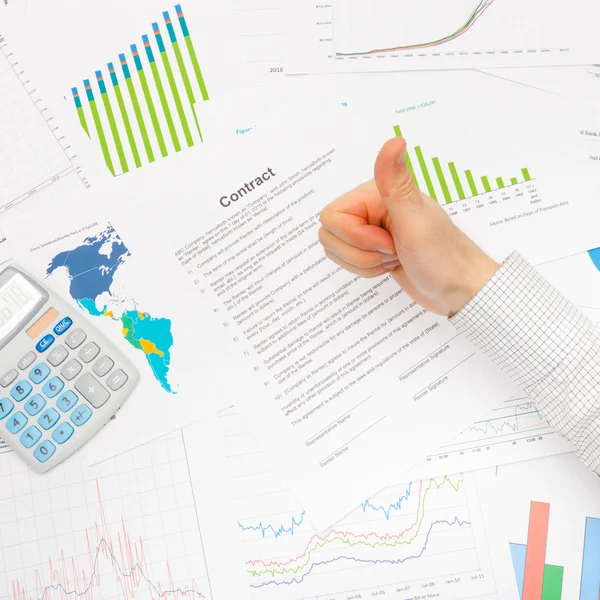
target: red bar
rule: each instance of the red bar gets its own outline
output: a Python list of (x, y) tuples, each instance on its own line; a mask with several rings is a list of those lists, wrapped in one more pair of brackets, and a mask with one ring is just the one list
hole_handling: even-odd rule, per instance
[(522, 600), (541, 600), (542, 594), (545, 561), (549, 522), (550, 504), (537, 502), (531, 502), (526, 555), (525, 562), (525, 569)]

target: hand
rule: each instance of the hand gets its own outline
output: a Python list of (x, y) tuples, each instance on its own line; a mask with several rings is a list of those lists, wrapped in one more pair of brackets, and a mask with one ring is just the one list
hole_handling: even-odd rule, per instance
[(453, 316), (482, 288), (497, 270), (499, 266), (456, 226), (446, 212), (433, 200), (419, 191), (405, 162), (406, 142), (401, 138), (393, 138), (384, 145), (377, 158), (374, 172), (375, 178), (340, 197), (322, 211), (319, 238), (327, 256), (337, 264), (351, 272), (364, 277), (375, 277), (389, 273), (411, 298), (428, 310), (446, 316)]

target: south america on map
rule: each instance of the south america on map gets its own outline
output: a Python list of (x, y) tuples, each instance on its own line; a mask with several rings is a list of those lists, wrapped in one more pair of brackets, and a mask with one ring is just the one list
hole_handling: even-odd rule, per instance
[(120, 325), (123, 338), (137, 350), (144, 353), (147, 362), (155, 378), (166, 392), (175, 393), (169, 380), (169, 372), (173, 340), (171, 319), (152, 315), (139, 307), (135, 299), (123, 296), (122, 292), (113, 290), (115, 274), (122, 268), (131, 254), (112, 226), (110, 225), (96, 235), (85, 238), (81, 244), (59, 253), (51, 259), (46, 269), (46, 276), (50, 276), (61, 269), (65, 270), (69, 280), (69, 294), (81, 309), (96, 318), (108, 318)]

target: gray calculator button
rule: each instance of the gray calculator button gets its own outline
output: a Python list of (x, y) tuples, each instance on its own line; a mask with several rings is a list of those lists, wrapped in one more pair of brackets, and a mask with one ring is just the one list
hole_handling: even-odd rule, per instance
[(55, 367), (63, 363), (67, 357), (69, 353), (67, 349), (63, 346), (59, 345), (52, 350), (47, 357), (47, 360), (49, 364)]
[(96, 361), (93, 366), (93, 370), (96, 375), (100, 377), (104, 376), (111, 370), (114, 365), (112, 359), (105, 355)]
[(69, 381), (73, 379), (81, 372), (82, 368), (81, 363), (75, 359), (71, 359), (63, 366), (60, 372), (61, 375), (65, 380)]
[(11, 384), (18, 376), (18, 371), (15, 369), (11, 369), (11, 370), (4, 374), (0, 379), (0, 385), (4, 388)]
[(21, 358), (18, 364), (19, 369), (24, 370), (28, 368), (36, 359), (36, 355), (35, 353), (31, 351)]
[(110, 393), (89, 373), (84, 373), (75, 383), (75, 388), (90, 404), (96, 408), (99, 408), (105, 404), (110, 397)]
[(89, 342), (84, 346), (82, 347), (78, 354), (79, 358), (85, 363), (89, 363), (99, 354), (100, 350), (99, 346), (93, 342)]
[(128, 380), (128, 376), (125, 372), (120, 369), (118, 369), (111, 374), (107, 379), (106, 382), (108, 386), (111, 390), (116, 391), (120, 389)]
[(66, 337), (65, 341), (68, 347), (72, 349), (79, 347), (83, 343), (87, 337), (87, 334), (82, 330), (78, 328), (69, 333)]

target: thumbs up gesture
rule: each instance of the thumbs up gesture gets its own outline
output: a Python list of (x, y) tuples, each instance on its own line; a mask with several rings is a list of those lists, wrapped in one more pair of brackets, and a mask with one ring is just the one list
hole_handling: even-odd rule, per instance
[(322, 211), (319, 238), (327, 256), (337, 264), (351, 272), (364, 277), (376, 277), (389, 273), (411, 298), (428, 310), (444, 316), (453, 316), (482, 288), (497, 270), (499, 266), (456, 226), (444, 210), (433, 200), (419, 191), (405, 162), (406, 142), (401, 138), (393, 138), (382, 147), (375, 164), (374, 179), (347, 193), (330, 204)]

